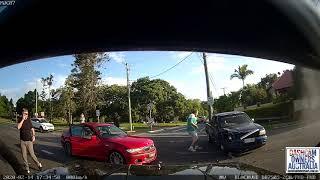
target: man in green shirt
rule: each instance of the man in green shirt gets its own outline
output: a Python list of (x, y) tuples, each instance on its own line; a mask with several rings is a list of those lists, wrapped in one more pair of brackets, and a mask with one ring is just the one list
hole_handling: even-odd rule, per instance
[(192, 143), (189, 148), (188, 150), (194, 152), (196, 151), (196, 142), (198, 141), (197, 128), (198, 130), (197, 122), (197, 118), (198, 112), (197, 110), (193, 110), (192, 112), (193, 113), (189, 115), (187, 122), (187, 131), (192, 138)]

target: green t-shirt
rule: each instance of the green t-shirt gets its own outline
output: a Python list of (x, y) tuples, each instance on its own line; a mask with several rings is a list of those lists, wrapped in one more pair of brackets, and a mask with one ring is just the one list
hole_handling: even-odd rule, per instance
[(194, 123), (192, 124), (197, 124), (197, 118), (196, 117), (192, 117), (191, 114), (188, 118), (187, 123), (187, 130), (188, 132), (192, 131), (196, 131), (196, 128), (191, 124)]

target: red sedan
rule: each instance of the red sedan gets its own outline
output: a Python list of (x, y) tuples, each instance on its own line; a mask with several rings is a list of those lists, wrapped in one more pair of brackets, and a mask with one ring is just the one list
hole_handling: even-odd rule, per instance
[(111, 124), (101, 123), (85, 123), (78, 125), (72, 125), (69, 130), (64, 132), (61, 137), (61, 142), (63, 147), (66, 153), (71, 156), (81, 156), (94, 158), (98, 160), (105, 160), (108, 162), (115, 164), (136, 164), (140, 165), (149, 163), (155, 160), (157, 156), (157, 151), (154, 145), (154, 143), (151, 139), (133, 136), (129, 136), (123, 131), (117, 127)]

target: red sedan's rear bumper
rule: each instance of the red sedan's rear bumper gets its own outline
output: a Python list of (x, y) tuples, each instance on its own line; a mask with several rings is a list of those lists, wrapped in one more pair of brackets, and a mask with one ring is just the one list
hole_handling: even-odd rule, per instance
[(126, 157), (127, 163), (128, 164), (133, 164), (137, 165), (148, 164), (156, 160), (157, 158), (157, 152), (155, 149), (154, 151), (142, 154), (128, 154), (127, 159)]

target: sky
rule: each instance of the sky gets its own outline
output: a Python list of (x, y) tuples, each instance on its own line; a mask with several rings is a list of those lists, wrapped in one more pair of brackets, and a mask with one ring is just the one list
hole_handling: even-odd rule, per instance
[[(154, 78), (159, 78), (167, 81), (172, 85), (187, 98), (194, 99), (206, 100), (206, 85), (204, 68), (200, 52), (194, 52), (190, 55), (191, 52), (151, 51), (132, 51), (128, 52), (110, 52), (111, 60), (103, 64), (100, 70), (102, 74), (102, 84), (113, 84), (126, 85), (126, 72), (123, 62), (127, 62), (130, 67), (130, 80), (131, 82), (139, 78), (147, 76), (151, 77), (163, 72), (176, 64), (184, 58), (189, 55), (187, 59), (169, 71)], [(63, 85), (66, 77), (70, 74), (74, 57), (69, 55), (35, 60), (6, 67), (0, 69), (0, 93), (10, 98), (15, 102), (27, 92), (36, 88), (40, 93), (42, 89), (41, 77), (46, 77), (53, 73), (54, 79), (53, 88), (58, 88)], [(247, 64), (249, 69), (253, 70), (254, 74), (249, 76), (245, 81), (246, 84), (256, 83), (267, 74), (282, 72), (288, 69), (293, 69), (294, 65), (273, 61), (249, 57), (231, 55), (207, 53), (208, 70), (211, 77), (210, 86), (212, 94), (215, 98), (223, 94), (223, 87), (226, 93), (238, 90), (242, 87), (242, 82), (238, 79), (230, 80), (230, 76), (239, 65)]]

